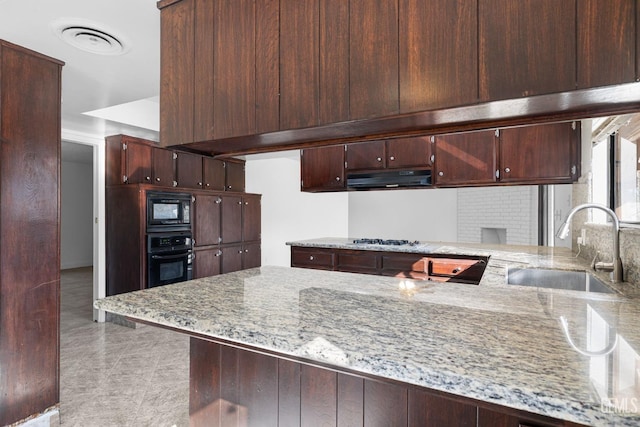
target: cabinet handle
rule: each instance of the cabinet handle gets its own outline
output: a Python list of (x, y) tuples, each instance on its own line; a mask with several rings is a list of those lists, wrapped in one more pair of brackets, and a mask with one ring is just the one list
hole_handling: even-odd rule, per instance
[(161, 179), (158, 177), (156, 179), (157, 182), (160, 182)]
[(511, 171), (509, 167), (507, 167), (504, 169), (505, 173), (510, 173)]
[(439, 173), (438, 171), (438, 176), (442, 176), (440, 177), (444, 176), (444, 174), (441, 170)]
[(210, 183), (206, 183), (206, 187), (210, 187)]
[(151, 177), (150, 176), (146, 176), (145, 179), (146, 181), (150, 181), (151, 179)]
[(377, 160), (379, 162), (383, 161), (382, 160), (381, 157), (377, 157), (376, 161)]
[(198, 182), (198, 186), (202, 187), (202, 182)]
[(242, 205), (242, 201), (236, 202), (238, 203), (238, 205)]
[(231, 188), (231, 185), (229, 185), (225, 188), (227, 188), (227, 190), (231, 190), (232, 186)]
[(394, 155), (393, 157), (392, 155), (390, 158), (391, 161), (394, 161), (395, 159)]
[(239, 249), (238, 254), (242, 254), (243, 252), (244, 251), (240, 250)]
[(249, 202), (247, 201), (244, 202), (245, 205), (249, 205)]
[(459, 266), (459, 267), (454, 268), (452, 271), (453, 274), (455, 274), (459, 273), (462, 269), (463, 268)]
[(247, 253), (250, 251), (247, 249), (246, 248), (244, 252)]
[(314, 256), (310, 256), (309, 259), (311, 261), (315, 260), (314, 259)]
[(339, 176), (335, 178), (337, 180), (335, 181), (340, 181), (341, 179)]

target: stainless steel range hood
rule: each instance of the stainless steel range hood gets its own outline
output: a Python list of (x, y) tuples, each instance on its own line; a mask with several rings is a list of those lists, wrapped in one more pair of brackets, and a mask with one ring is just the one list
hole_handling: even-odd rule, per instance
[(389, 170), (384, 171), (361, 173), (349, 173), (347, 176), (347, 188), (358, 190), (393, 188), (411, 188), (430, 187), (432, 182), (431, 179), (431, 170)]

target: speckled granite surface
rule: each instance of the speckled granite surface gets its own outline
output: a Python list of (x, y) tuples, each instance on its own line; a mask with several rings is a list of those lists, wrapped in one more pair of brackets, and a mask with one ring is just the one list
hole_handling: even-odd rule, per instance
[[(95, 307), (130, 317), (288, 355), (305, 358), (532, 412), (595, 426), (636, 426), (640, 424), (640, 331), (637, 325), (640, 318), (640, 304), (637, 299), (618, 296), (589, 298), (575, 292), (499, 285), (498, 278), (501, 263), (567, 264), (548, 254), (518, 253), (488, 250), (494, 258), (480, 286), (412, 281), (387, 277), (280, 267), (265, 267), (110, 297), (96, 302)], [(604, 356), (585, 356), (575, 349), (600, 350), (606, 347), (613, 350)], [(572, 346), (561, 329), (560, 316), (567, 318)], [(450, 251), (468, 250), (450, 247)]]

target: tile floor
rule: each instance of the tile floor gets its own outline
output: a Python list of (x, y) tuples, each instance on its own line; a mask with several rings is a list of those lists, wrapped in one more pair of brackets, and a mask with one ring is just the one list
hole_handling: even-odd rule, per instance
[(97, 323), (92, 321), (92, 268), (82, 268), (61, 271), (61, 381), (60, 422), (62, 426), (102, 427), (113, 426), (188, 426), (188, 338), (181, 334), (149, 326), (139, 326), (135, 329), (108, 323)]

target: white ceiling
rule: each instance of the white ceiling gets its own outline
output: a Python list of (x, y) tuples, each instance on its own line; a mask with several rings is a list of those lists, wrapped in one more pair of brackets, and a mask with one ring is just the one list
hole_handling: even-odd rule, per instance
[[(122, 133), (154, 140), (158, 140), (159, 90), (160, 13), (156, 6), (156, 0), (0, 0), (0, 38), (64, 61), (62, 97), (62, 131), (102, 138), (108, 135)], [(120, 56), (107, 56), (86, 52), (65, 43), (56, 34), (52, 27), (55, 21), (68, 20), (94, 25), (113, 34), (126, 44), (128, 51)], [(109, 119), (84, 114), (89, 112)]]

